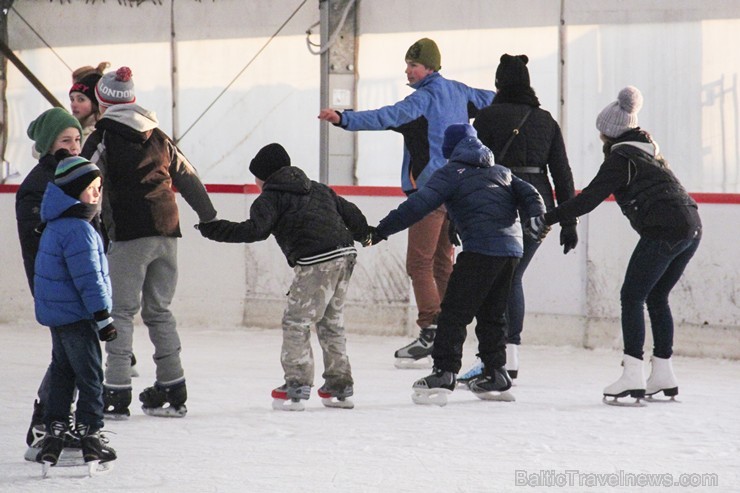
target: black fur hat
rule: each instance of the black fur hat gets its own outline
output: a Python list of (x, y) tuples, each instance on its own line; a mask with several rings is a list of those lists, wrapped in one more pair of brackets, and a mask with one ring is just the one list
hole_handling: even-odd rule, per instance
[(530, 78), (527, 66), (528, 58), (526, 55), (520, 55), (514, 56), (507, 54), (503, 54), (500, 59), (500, 63), (497, 69), (495, 84), (498, 89), (515, 86), (530, 86)]

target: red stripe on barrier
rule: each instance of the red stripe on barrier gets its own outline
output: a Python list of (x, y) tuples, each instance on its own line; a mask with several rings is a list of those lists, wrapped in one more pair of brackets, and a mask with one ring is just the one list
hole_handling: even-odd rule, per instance
[[(404, 197), (405, 195), (400, 188), (396, 187), (370, 186), (357, 186), (331, 185), (332, 189), (336, 191), (339, 195), (356, 196), (383, 197)], [(740, 204), (740, 194), (730, 193), (710, 193), (701, 192), (690, 194), (698, 203), (713, 204)], [(255, 184), (209, 184), (205, 186), (209, 193), (236, 194), (258, 194), (259, 190)], [(17, 193), (19, 184), (0, 184), (0, 193)], [(613, 200), (612, 196), (607, 200)]]

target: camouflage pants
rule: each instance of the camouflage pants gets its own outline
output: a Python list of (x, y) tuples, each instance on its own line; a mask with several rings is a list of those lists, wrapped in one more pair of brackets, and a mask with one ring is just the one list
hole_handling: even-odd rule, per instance
[(346, 342), (343, 319), (343, 308), (348, 286), (356, 260), (356, 255), (349, 255), (315, 265), (294, 267), (295, 276), (288, 294), (288, 303), (284, 313), (282, 322), (283, 338), (281, 357), (286, 382), (312, 386), (314, 378), (314, 360), (310, 342), (311, 326), (315, 323), (319, 342), (323, 353), (324, 370), (323, 377), (329, 387), (342, 387), (353, 384), (350, 364), (346, 352)]

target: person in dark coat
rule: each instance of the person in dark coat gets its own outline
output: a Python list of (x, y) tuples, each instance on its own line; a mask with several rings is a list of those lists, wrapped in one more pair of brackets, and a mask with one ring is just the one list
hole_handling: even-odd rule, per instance
[[(617, 100), (606, 106), (597, 117), (596, 125), (602, 141), (605, 159), (596, 175), (577, 197), (531, 221), (531, 231), (536, 237), (539, 230), (557, 222), (567, 221), (588, 213), (613, 194), (622, 211), (640, 237), (629, 262), (621, 290), (621, 321), (624, 346), (623, 373), (618, 380), (604, 389), (604, 397), (613, 397), (613, 401), (628, 395), (638, 399), (662, 392), (670, 398), (678, 394), (678, 385), (672, 367), (674, 325), (668, 298), (700, 244), (702, 227), (697, 204), (680, 183), (659, 151), (659, 146), (647, 132), (639, 127), (637, 115), (643, 104), (642, 94), (636, 87), (628, 86), (621, 90)], [(643, 349), (645, 337), (644, 307), (647, 303), (654, 342), (650, 375), (646, 382), (643, 372)]]
[[(27, 134), (34, 142), (32, 154), (39, 155), (39, 162), (24, 179), (20, 185), (15, 198), (15, 208), (18, 234), (27, 281), (32, 295), (34, 290), (34, 266), (43, 227), (41, 216), (41, 203), (48, 184), (53, 181), (58, 162), (65, 157), (78, 155), (80, 151), (81, 129), (79, 121), (63, 108), (52, 108), (39, 115), (28, 127)], [(38, 389), (37, 398), (34, 402), (31, 423), (26, 435), (27, 450), (26, 459), (34, 461), (47, 430), (43, 422), (44, 407), (49, 395), (50, 368), (47, 370)]]
[[(457, 257), (441, 309), (433, 352), (434, 369), (432, 374), (413, 383), (416, 396), (435, 395), (446, 399), (443, 394), (455, 389), (456, 373), (460, 370), (463, 344), (466, 337), (466, 328), (475, 318), (477, 322), (475, 330), (479, 342), (478, 355), (485, 365), (483, 374), (469, 383), (470, 389), (477, 394), (500, 393), (508, 390), (512, 383), (504, 367), (506, 363), (505, 310), (514, 271), (523, 254), (522, 231), (518, 214), (519, 207), (526, 212), (526, 217), (537, 217), (546, 211), (542, 199), (533, 186), (513, 175), (509, 169), (493, 163), (493, 154), (476, 136), (476, 130), (469, 124), (456, 124), (447, 128), (442, 149), (449, 162), (433, 174), (428, 183), (380, 221), (372, 236), (375, 243), (414, 224), (430, 212), (444, 204), (461, 237), (462, 251)], [(420, 397), (419, 403), (426, 403), (425, 397)]]
[[(473, 124), (481, 141), (493, 151), (496, 163), (508, 167), (514, 175), (532, 184), (541, 195), (548, 210), (555, 208), (554, 194), (560, 204), (574, 197), (575, 191), (573, 177), (560, 127), (548, 111), (540, 108), (540, 102), (531, 86), (526, 55), (514, 56), (503, 54), (496, 72), (496, 95), (491, 105), (480, 111)], [(507, 369), (512, 379), (518, 377), (519, 361), (519, 348), (524, 321), (525, 307), (523, 276), (540, 244), (525, 236), (524, 241), (524, 254), (515, 271), (507, 312)], [(565, 254), (576, 247), (578, 240), (576, 228), (577, 219), (561, 221), (560, 243)], [(469, 379), (481, 373), (480, 361), (471, 370), (462, 375), (461, 379)], [(503, 151), (514, 130), (518, 128), (518, 132), (507, 149)]]
[(343, 305), (356, 260), (354, 241), (365, 242), (368, 232), (367, 219), (354, 204), (339, 196), (328, 186), (308, 179), (304, 172), (291, 164), (289, 155), (280, 144), (272, 143), (262, 148), (251, 162), (250, 167), (261, 193), (251, 206), (249, 218), (241, 223), (224, 220), (198, 224), (198, 228), (203, 236), (215, 241), (233, 243), (249, 243), (264, 240), (273, 235), (295, 274), (288, 296), (288, 302), (282, 319), (283, 339), (281, 358), (285, 383), (272, 391), (275, 409), (301, 410), (305, 407), (301, 401), (309, 398), (314, 376), (314, 362), (310, 342), (310, 328), (315, 324), (323, 355), (325, 384), (317, 391), (324, 404), (331, 407), (353, 407), (349, 397), (353, 395), (353, 380), (346, 348), (343, 321)]

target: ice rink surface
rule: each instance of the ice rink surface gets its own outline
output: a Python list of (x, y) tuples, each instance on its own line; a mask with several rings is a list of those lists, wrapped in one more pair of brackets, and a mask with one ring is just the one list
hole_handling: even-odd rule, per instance
[[(279, 358), (281, 335), (278, 330), (212, 330), (202, 327), (180, 327), (188, 390), (188, 415), (183, 419), (147, 417), (136, 404), (138, 393), (155, 380), (151, 346), (144, 328), (138, 326), (134, 344), (141, 376), (133, 380), (134, 400), (129, 421), (108, 421), (105, 428), (119, 457), (110, 474), (86, 479), (85, 468), (53, 468), (49, 478), (41, 479), (41, 465), (24, 461), (25, 437), (38, 384), (51, 357), (49, 330), (38, 326), (0, 325), (0, 444), (0, 491), (5, 492), (299, 492), (373, 492), (678, 491), (721, 492), (740, 491), (740, 397), (737, 392), (740, 375), (740, 361), (674, 357), (674, 368), (680, 383), (679, 403), (650, 403), (644, 408), (625, 408), (603, 405), (600, 391), (621, 375), (619, 352), (565, 347), (521, 346), (520, 376), (513, 389), (516, 403), (480, 401), (467, 391), (455, 390), (445, 407), (413, 405), (410, 385), (429, 370), (399, 370), (393, 367), (393, 350), (409, 342), (409, 338), (348, 335), (348, 351), (355, 379), (355, 410), (325, 409), (314, 391), (323, 383), (320, 351), (314, 334), (314, 354), (317, 358), (315, 388), (304, 412), (273, 411), (269, 391), (283, 382)], [(475, 355), (474, 340), (467, 342), (463, 365), (466, 370)]]

